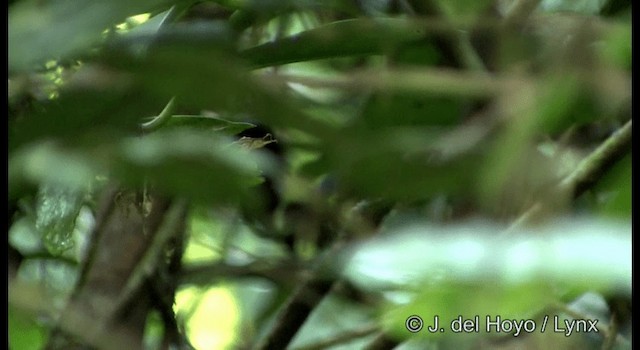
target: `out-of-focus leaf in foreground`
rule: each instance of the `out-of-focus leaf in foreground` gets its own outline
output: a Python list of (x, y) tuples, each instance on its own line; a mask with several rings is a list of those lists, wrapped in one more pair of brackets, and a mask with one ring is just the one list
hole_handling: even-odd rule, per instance
[(312, 29), (277, 41), (268, 43), (245, 50), (242, 54), (255, 68), (319, 59), (356, 55), (365, 55), (386, 53), (398, 46), (418, 40), (425, 35), (425, 29), (416, 22), (402, 19), (387, 18), (369, 19), (361, 18), (334, 22), (321, 27)]
[(254, 78), (238, 58), (223, 47), (190, 41), (174, 42), (168, 41), (158, 43), (148, 50), (148, 54), (143, 58), (128, 54), (125, 47), (115, 47), (103, 58), (106, 64), (130, 76), (142, 88), (159, 96), (176, 96), (178, 100), (190, 107), (215, 111), (263, 121), (274, 127), (284, 125), (317, 133), (327, 129), (325, 124), (309, 118), (295, 107), (293, 102), (278, 90), (279, 86), (270, 86)]
[(23, 1), (11, 7), (9, 13), (9, 32), (8, 42), (9, 66), (11, 70), (21, 70), (30, 68), (49, 59), (59, 59), (85, 49), (99, 40), (102, 32), (111, 26), (122, 21), (129, 16), (150, 11), (155, 7), (164, 4), (162, 0), (121, 1), (103, 0), (86, 0), (80, 1), (61, 0), (57, 1)]
[(33, 186), (42, 183), (46, 183), (64, 188), (87, 188), (97, 174), (104, 173), (104, 160), (90, 153), (65, 148), (52, 142), (41, 142), (23, 148), (12, 154), (9, 160), (9, 200), (15, 200), (21, 196)]
[(402, 128), (386, 128), (379, 131), (345, 129), (332, 142), (328, 142), (324, 154), (328, 162), (338, 178), (340, 185), (369, 196), (412, 200), (424, 198), (439, 193), (461, 193), (470, 189), (474, 175), (470, 170), (482, 158), (477, 155), (466, 154), (458, 157), (451, 157), (447, 154), (453, 148), (448, 145), (444, 147), (438, 142), (444, 133), (442, 129), (419, 129), (409, 130)]
[[(9, 149), (15, 149), (37, 140), (55, 139), (77, 143), (84, 142), (94, 145), (98, 142), (110, 140), (128, 133), (137, 131), (142, 118), (156, 114), (166, 100), (154, 97), (142, 91), (133, 91), (126, 86), (125, 78), (114, 73), (97, 69), (88, 68), (77, 74), (69, 86), (62, 91), (59, 98), (45, 103), (42, 109), (24, 118), (11, 122), (9, 132)], [(107, 79), (102, 82), (101, 78)]]
[(268, 174), (272, 168), (268, 158), (264, 155), (244, 149), (227, 138), (217, 137), (206, 131), (187, 129), (177, 129), (156, 132), (142, 137), (125, 139), (122, 143), (115, 169), (116, 174), (127, 183), (134, 185), (142, 185), (145, 181), (161, 190), (168, 193), (182, 195), (207, 202), (233, 201), (244, 198), (250, 187), (259, 183), (261, 174)]
[(8, 338), (9, 347), (13, 349), (38, 349), (44, 346), (47, 334), (46, 335), (46, 330), (31, 319), (29, 315), (22, 310), (10, 306), (8, 314), (8, 324), (9, 340)]
[(403, 321), (410, 314), (437, 315), (452, 320), (463, 312), (467, 316), (492, 314), (506, 317), (529, 318), (555, 301), (571, 298), (588, 290), (627, 295), (631, 293), (631, 223), (588, 219), (572, 219), (552, 222), (545, 226), (522, 229), (518, 234), (506, 236), (500, 227), (486, 223), (470, 222), (454, 226), (441, 226), (418, 224), (389, 229), (385, 235), (355, 248), (345, 271), (345, 276), (363, 289), (386, 292), (390, 306), (386, 314), (392, 333), (407, 336)]

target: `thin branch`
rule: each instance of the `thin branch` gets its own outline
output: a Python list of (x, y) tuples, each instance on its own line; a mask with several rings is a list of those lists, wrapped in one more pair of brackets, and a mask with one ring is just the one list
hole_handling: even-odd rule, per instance
[(120, 309), (132, 300), (135, 295), (142, 287), (143, 283), (157, 271), (158, 262), (161, 262), (168, 242), (177, 235), (183, 232), (188, 210), (188, 204), (186, 200), (176, 200), (170, 207), (163, 216), (161, 225), (155, 234), (154, 238), (150, 243), (147, 249), (121, 290), (115, 305), (117, 309)]
[(458, 68), (465, 68), (471, 71), (480, 72), (487, 72), (484, 62), (471, 43), (468, 31), (462, 31), (456, 27), (455, 19), (445, 11), (437, 1), (413, 1), (408, 1), (408, 4), (416, 14), (433, 17), (437, 20), (442, 21), (444, 27), (455, 28), (453, 31), (442, 33), (435, 37), (435, 43), (443, 54), (450, 57), (454, 66)]
[(395, 68), (382, 70), (362, 70), (336, 77), (315, 77), (280, 73), (261, 76), (266, 84), (275, 84), (296, 83), (311, 87), (324, 88), (333, 88), (359, 90), (371, 90), (432, 93), (442, 95), (477, 97), (491, 97), (501, 93), (506, 89), (531, 82), (526, 78), (507, 76), (489, 76), (485, 73), (464, 71), (464, 72), (448, 69), (420, 68)]
[(307, 268), (295, 261), (287, 260), (276, 265), (267, 264), (263, 261), (241, 266), (229, 265), (225, 263), (217, 263), (198, 266), (191, 266), (183, 268), (179, 278), (179, 284), (209, 285), (215, 283), (216, 279), (227, 278), (259, 277), (268, 279), (278, 283), (292, 284), (300, 274)]
[[(571, 198), (577, 198), (600, 180), (613, 165), (631, 151), (632, 131), (632, 122), (630, 119), (624, 126), (615, 132), (597, 148), (581, 161), (575, 170), (558, 184), (558, 189), (559, 193), (564, 194)], [(537, 202), (519, 217), (514, 222), (506, 231), (508, 233), (523, 225), (527, 224), (531, 222), (542, 213), (546, 206), (541, 202)]]
[(392, 349), (398, 346), (400, 343), (390, 338), (383, 332), (379, 332), (379, 334), (375, 337), (373, 341), (368, 344), (365, 348), (365, 350), (385, 350)]
[(618, 334), (618, 325), (617, 314), (614, 312), (612, 312), (609, 327), (609, 332), (604, 337), (604, 341), (602, 347), (603, 350), (613, 350), (616, 343), (616, 339)]
[(351, 342), (359, 338), (365, 337), (369, 335), (374, 334), (378, 329), (378, 327), (374, 325), (370, 325), (363, 327), (343, 332), (329, 339), (321, 341), (311, 344), (295, 348), (292, 350), (319, 350), (328, 348), (334, 346)]
[(587, 157), (581, 161), (577, 168), (567, 177), (562, 181), (560, 185), (563, 190), (571, 191), (574, 198), (579, 196), (594, 185), (611, 167), (631, 150), (632, 132), (632, 120), (629, 120), (623, 127), (616, 131), (595, 150)]
[(332, 288), (334, 281), (329, 279), (312, 276), (297, 289), (293, 293), (276, 320), (275, 325), (267, 336), (256, 349), (285, 349), (297, 333), (313, 310), (328, 293)]
[(326, 272), (327, 266), (331, 264), (336, 252), (342, 247), (343, 242), (335, 242), (333, 247), (327, 250), (318, 261), (310, 275), (291, 295), (275, 320), (274, 326), (256, 348), (261, 350), (280, 349), (286, 348), (315, 308), (330, 291), (336, 283), (336, 279), (335, 275), (328, 276)]
[(49, 260), (53, 262), (58, 262), (67, 265), (71, 267), (75, 267), (79, 266), (79, 262), (75, 259), (67, 256), (59, 255), (53, 255), (46, 251), (39, 251), (31, 253), (23, 254), (22, 257), (24, 259), (30, 259)]
[(478, 53), (473, 46), (471, 42), (469, 33), (465, 31), (457, 32), (456, 39), (456, 47), (455, 45), (456, 52), (464, 66), (466, 68), (471, 71), (480, 72), (487, 72), (487, 68), (482, 59)]

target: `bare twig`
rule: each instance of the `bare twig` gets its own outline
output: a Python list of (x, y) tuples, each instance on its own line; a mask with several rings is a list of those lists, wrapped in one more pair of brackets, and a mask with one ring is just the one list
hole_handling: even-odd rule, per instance
[(296, 261), (286, 260), (277, 264), (267, 264), (263, 261), (241, 266), (229, 265), (223, 262), (198, 266), (192, 266), (184, 268), (180, 275), (180, 284), (208, 285), (215, 283), (216, 279), (232, 277), (236, 278), (251, 277), (259, 277), (268, 279), (286, 285), (291, 285), (307, 268)]
[(605, 335), (604, 340), (602, 347), (603, 350), (612, 350), (616, 344), (616, 340), (618, 332), (618, 324), (617, 317), (616, 313), (612, 313), (608, 331), (610, 331)]
[[(484, 63), (471, 43), (468, 32), (457, 30), (447, 33), (442, 33), (435, 38), (435, 43), (445, 56), (449, 56), (453, 66), (479, 72), (486, 72), (487, 70)], [(442, 22), (446, 26), (455, 27), (454, 18), (452, 18), (442, 9), (440, 4), (436, 1), (421, 1), (406, 1), (416, 15), (426, 15)]]
[[(558, 192), (564, 194), (571, 198), (575, 198), (579, 196), (594, 185), (597, 181), (601, 179), (608, 170), (631, 150), (632, 128), (632, 122), (630, 119), (624, 126), (615, 132), (597, 148), (581, 161), (575, 170), (558, 184)], [(531, 222), (545, 209), (544, 203), (538, 201), (519, 217), (514, 222), (506, 232), (511, 232), (515, 229)]]
[(631, 150), (632, 132), (632, 122), (630, 119), (624, 126), (615, 132), (587, 157), (585, 158), (571, 174), (562, 181), (560, 185), (563, 190), (567, 190), (572, 192), (573, 197), (578, 197), (597, 182), (612, 166)]
[(367, 345), (365, 349), (368, 350), (385, 350), (392, 349), (399, 345), (398, 342), (388, 337), (384, 332), (380, 332), (374, 339), (374, 340)]
[(321, 341), (308, 345), (295, 348), (293, 350), (319, 350), (342, 344), (348, 343), (356, 339), (364, 337), (372, 334), (376, 332), (378, 328), (376, 325), (369, 325), (364, 327), (343, 332), (329, 339)]
[(275, 322), (274, 326), (271, 330), (256, 348), (261, 350), (280, 349), (286, 348), (315, 308), (330, 291), (336, 282), (336, 274), (331, 276), (327, 276), (326, 267), (331, 261), (336, 251), (342, 247), (342, 242), (336, 242), (333, 247), (326, 252), (319, 260), (315, 268), (310, 275), (292, 294), (280, 312)]

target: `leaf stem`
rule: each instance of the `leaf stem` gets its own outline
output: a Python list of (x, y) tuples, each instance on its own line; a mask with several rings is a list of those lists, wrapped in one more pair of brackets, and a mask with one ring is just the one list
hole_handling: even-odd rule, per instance
[(165, 107), (157, 117), (148, 122), (141, 124), (141, 128), (144, 132), (148, 132), (156, 130), (166, 123), (172, 116), (175, 109), (175, 97), (172, 97)]

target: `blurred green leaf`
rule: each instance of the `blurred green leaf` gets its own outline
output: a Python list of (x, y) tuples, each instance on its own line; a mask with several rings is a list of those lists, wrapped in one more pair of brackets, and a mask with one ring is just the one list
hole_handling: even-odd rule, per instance
[(385, 54), (401, 45), (421, 39), (426, 35), (425, 29), (416, 22), (402, 19), (387, 18), (366, 19), (353, 19), (335, 22), (288, 37), (242, 51), (242, 56), (249, 60), (254, 68), (270, 66), (310, 60), (356, 55)]
[(533, 282), (560, 282), (564, 285), (629, 294), (631, 283), (631, 228), (629, 222), (591, 219), (574, 219), (566, 218), (550, 222), (545, 225), (523, 228), (506, 236), (504, 227), (485, 222), (472, 221), (454, 225), (439, 225), (404, 222), (394, 227), (387, 227), (380, 237), (355, 247), (346, 271), (346, 277), (366, 290), (384, 290), (427, 285), (437, 285), (443, 281), (447, 283), (479, 283), (508, 288)]
[(160, 349), (162, 344), (162, 340), (165, 333), (166, 333), (165, 326), (162, 322), (161, 317), (157, 311), (150, 313), (147, 317), (144, 333), (144, 343), (145, 349)]
[(11, 7), (9, 11), (9, 64), (10, 70), (21, 70), (33, 68), (38, 64), (50, 59), (60, 59), (72, 54), (79, 53), (100, 40), (102, 32), (111, 26), (123, 21), (129, 16), (150, 11), (166, 4), (163, 0), (146, 0), (131, 2), (127, 1), (99, 0), (85, 0), (81, 1), (65, 0), (58, 1), (24, 1)]
[(418, 65), (429, 66), (435, 65), (441, 62), (442, 58), (442, 54), (430, 41), (424, 40), (414, 42), (410, 42), (399, 47), (392, 55), (394, 64)]
[(21, 197), (27, 187), (43, 183), (47, 183), (64, 188), (87, 188), (94, 180), (96, 175), (105, 170), (103, 159), (93, 157), (89, 154), (77, 150), (67, 149), (51, 142), (42, 142), (19, 150), (11, 154), (9, 161), (9, 199), (14, 200)]
[(40, 325), (30, 316), (17, 308), (10, 305), (8, 315), (8, 346), (12, 349), (41, 349), (46, 345), (47, 332), (46, 328)]
[(462, 115), (464, 103), (459, 99), (444, 97), (432, 97), (408, 94), (389, 94), (381, 93), (372, 97), (370, 102), (366, 105), (362, 113), (364, 119), (367, 126), (373, 128), (395, 126), (435, 126), (452, 125), (457, 124)]
[(211, 110), (229, 115), (247, 116), (253, 120), (260, 120), (272, 126), (284, 125), (315, 133), (325, 133), (330, 132), (325, 124), (309, 118), (298, 110), (294, 103), (281, 93), (251, 76), (244, 65), (232, 54), (217, 46), (186, 42), (178, 43), (165, 42), (152, 46), (145, 58), (136, 58), (119, 49), (111, 50), (104, 60), (114, 67), (130, 73), (137, 83), (147, 91), (162, 96), (176, 96), (178, 100), (190, 107)]
[[(122, 0), (26, 0), (10, 4), (9, 29), (10, 110), (9, 121), (9, 199), (13, 222), (8, 241), (23, 255), (14, 284), (28, 281), (51, 286), (53, 298), (19, 292), (12, 295), (24, 309), (42, 310), (66, 300), (75, 282), (94, 217), (82, 203), (87, 190), (105, 180), (135, 191), (146, 190), (173, 198), (187, 198), (200, 213), (188, 216), (190, 236), (183, 259), (190, 269), (176, 279), (188, 285), (224, 284), (217, 291), (181, 288), (175, 299), (177, 325), (199, 347), (249, 346), (273, 325), (276, 312), (301, 277), (307, 277), (306, 265), (256, 278), (244, 278), (293, 257), (306, 259), (306, 252), (323, 253), (325, 237), (345, 235), (347, 247), (327, 267), (328, 276), (344, 278), (337, 292), (355, 291), (367, 302), (361, 305), (332, 292), (311, 314), (293, 341), (294, 347), (338, 338), (366, 322), (370, 332), (382, 330), (401, 341), (411, 335), (405, 328), (406, 317), (415, 313), (428, 320), (437, 314), (446, 328), (453, 318), (492, 315), (515, 319), (536, 318), (534, 314), (555, 301), (565, 302), (589, 290), (606, 299), (631, 297), (631, 157), (617, 164), (575, 201), (554, 186), (628, 113), (631, 58), (629, 18), (596, 18), (596, 14), (629, 5), (601, 0), (544, 0), (521, 29), (502, 25), (493, 8), (502, 11), (513, 1), (443, 1), (331, 0), (221, 0), (206, 2), (147, 0), (129, 4)], [(499, 219), (519, 214), (535, 200), (584, 216), (561, 217), (507, 233)], [(41, 347), (45, 341), (30, 316), (20, 323), (15, 309), (10, 312), (10, 347)], [(450, 338), (411, 337), (413, 348), (465, 348)], [(308, 226), (323, 233), (317, 243), (305, 235), (279, 236), (293, 226)], [(77, 250), (57, 256), (43, 251), (36, 226), (53, 252), (63, 251), (73, 232)], [(269, 128), (276, 135), (232, 138), (255, 124)], [(148, 346), (157, 346), (157, 316), (150, 316), (146, 325)], [(362, 347), (379, 334), (357, 333), (358, 340), (341, 343), (342, 348)], [(369, 227), (368, 213), (385, 209), (380, 227)], [(263, 147), (275, 141), (283, 149), (275, 159)], [(169, 116), (146, 128), (142, 122), (156, 115)], [(267, 184), (271, 212), (261, 202)], [(212, 325), (211, 313), (228, 315)], [(611, 315), (605, 304), (600, 320)], [(476, 222), (463, 219), (483, 214)], [(365, 231), (376, 235), (365, 242)], [(24, 208), (36, 208), (30, 217)]]
[(489, 0), (454, 0), (452, 1), (438, 1), (441, 5), (447, 12), (449, 17), (462, 16), (470, 16), (477, 17), (482, 15), (494, 2)]
[[(419, 315), (430, 325), (435, 315), (440, 317), (441, 326), (450, 331), (450, 322), (460, 316), (466, 319), (480, 316), (480, 330), (486, 329), (485, 320), (487, 315), (504, 319), (530, 319), (538, 312), (558, 302), (569, 300), (588, 291), (600, 291), (605, 294), (628, 295), (631, 291), (631, 227), (627, 221), (603, 221), (591, 219), (564, 219), (541, 226), (521, 229), (512, 236), (501, 234), (505, 228), (487, 223), (474, 221), (455, 225), (435, 225), (413, 220), (402, 220), (392, 225), (386, 225), (380, 236), (362, 244), (356, 245), (350, 252), (344, 275), (363, 290), (383, 292), (386, 301), (381, 310), (382, 325), (395, 337), (401, 339), (411, 336), (405, 327), (405, 320), (411, 315)], [(431, 333), (423, 331), (418, 336), (437, 337), (453, 333)]]
[(574, 12), (586, 15), (594, 15), (598, 14), (607, 1), (605, 0), (569, 0), (571, 1), (563, 0), (542, 0), (540, 4), (540, 8), (548, 12), (554, 12), (567, 11)]
[(597, 207), (599, 212), (608, 217), (624, 219), (632, 219), (632, 166), (630, 156), (627, 156), (613, 167), (596, 186), (595, 190), (596, 196), (600, 197), (599, 204)]
[(36, 252), (41, 249), (42, 241), (42, 235), (34, 228), (34, 218), (28, 215), (14, 221), (9, 230), (9, 244), (23, 254)]
[(605, 60), (617, 68), (631, 70), (632, 60), (631, 33), (629, 24), (623, 22), (621, 23), (616, 23), (611, 26), (605, 35), (606, 39), (597, 43), (597, 51)]
[(323, 154), (325, 164), (334, 171), (340, 187), (352, 190), (362, 195), (377, 197), (409, 200), (424, 199), (437, 193), (462, 193), (470, 190), (475, 175), (471, 171), (481, 159), (476, 155), (465, 155), (450, 159), (446, 154), (447, 149), (440, 149), (437, 145), (437, 140), (442, 135), (442, 130), (419, 128), (386, 128), (373, 131), (360, 128), (358, 130), (345, 129), (326, 144)]
[(405, 321), (409, 315), (422, 315), (427, 326), (433, 325), (435, 315), (439, 317), (439, 328), (445, 328), (445, 332), (430, 333), (424, 330), (416, 335), (433, 338), (447, 336), (459, 337), (460, 333), (451, 333), (452, 323), (456, 319), (467, 320), (477, 320), (478, 330), (476, 337), (486, 333), (488, 315), (493, 322), (498, 317), (503, 320), (523, 320), (532, 319), (535, 314), (556, 300), (557, 296), (550, 292), (552, 285), (543, 280), (533, 282), (511, 285), (499, 285), (483, 282), (471, 283), (463, 282), (440, 281), (436, 283), (427, 283), (410, 288), (407, 294), (414, 296), (409, 303), (395, 302), (391, 301), (385, 305), (381, 316), (383, 326), (394, 338), (403, 339), (413, 336), (405, 327)]
[[(127, 84), (119, 77), (111, 76), (116, 87), (101, 87), (100, 78), (106, 78), (104, 74), (112, 73), (87, 70), (83, 73), (85, 77), (76, 76), (76, 80), (72, 81), (67, 89), (61, 92), (59, 98), (45, 103), (43, 109), (18, 120), (12, 120), (9, 125), (9, 149), (16, 149), (20, 146), (36, 141), (50, 139), (64, 140), (65, 143), (85, 144), (94, 145), (101, 142), (106, 142), (124, 134), (139, 131), (139, 123), (143, 117), (157, 114), (166, 101), (161, 98), (151, 96), (143, 91), (135, 91), (119, 84)], [(88, 79), (89, 86), (83, 86), (80, 80)]]
[(208, 203), (230, 201), (235, 202), (246, 198), (250, 193), (251, 186), (258, 184), (262, 174), (269, 174), (272, 166), (267, 157), (254, 151), (243, 150), (229, 139), (217, 137), (211, 133), (197, 130), (176, 129), (156, 132), (140, 138), (125, 139), (122, 143), (118, 157), (119, 161), (115, 163), (115, 174), (125, 182), (131, 185), (142, 185), (146, 181), (165, 193), (185, 196)]
[(538, 88), (541, 93), (536, 102), (535, 120), (536, 126), (541, 132), (556, 135), (564, 131), (573, 126), (581, 126), (608, 117), (602, 114), (595, 99), (584, 79), (579, 76), (570, 73), (568, 74), (557, 74), (541, 82), (541, 86)]

